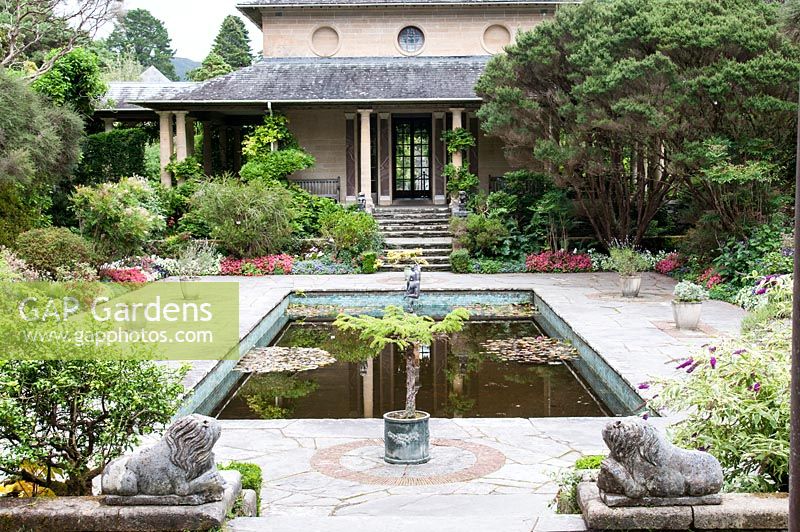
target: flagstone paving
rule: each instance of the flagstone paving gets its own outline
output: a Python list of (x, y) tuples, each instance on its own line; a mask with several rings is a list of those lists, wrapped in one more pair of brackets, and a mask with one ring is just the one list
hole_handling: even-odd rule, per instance
[[(218, 461), (239, 460), (260, 464), (264, 473), (260, 519), (235, 519), (228, 528), (242, 532), (259, 530), (292, 531), (412, 530), (529, 531), (542, 532), (584, 530), (580, 517), (555, 515), (550, 505), (556, 492), (555, 475), (582, 455), (605, 452), (599, 433), (607, 418), (552, 418), (544, 419), (431, 419), (431, 435), (442, 442), (461, 442), (464, 446), (434, 447), (430, 464), (391, 472), (380, 463), (381, 420), (224, 420), (222, 436), (215, 449)], [(642, 296), (631, 301), (618, 296), (617, 276), (611, 273), (471, 275), (425, 272), (422, 293), (438, 290), (532, 290), (635, 389), (638, 383), (675, 374), (675, 362), (698, 347), (737, 334), (745, 313), (737, 307), (716, 301), (704, 302), (701, 331), (680, 332), (672, 326), (670, 301), (674, 280), (655, 274), (643, 275)], [(240, 282), (240, 337), (245, 336), (292, 291), (402, 291), (405, 285), (402, 273), (387, 272), (366, 276), (288, 276), (215, 280)], [(213, 362), (196, 363), (185, 384), (194, 388), (214, 366)], [(667, 426), (669, 418), (652, 419), (659, 428)], [(477, 474), (461, 474), (483, 461)]]

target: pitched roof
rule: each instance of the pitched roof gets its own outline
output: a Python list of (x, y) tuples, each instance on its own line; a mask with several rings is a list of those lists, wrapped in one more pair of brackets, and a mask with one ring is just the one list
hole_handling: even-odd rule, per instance
[(98, 110), (111, 110), (140, 111), (145, 109), (130, 102), (165, 99), (197, 85), (193, 82), (172, 82), (167, 79), (167, 83), (137, 82), (109, 82), (109, 89), (102, 99)]
[(139, 80), (143, 83), (160, 83), (162, 84), (170, 82), (170, 79), (163, 74), (159, 69), (151, 65), (140, 75)]
[(411, 57), (287, 58), (270, 58), (227, 75), (207, 81), (177, 92), (148, 95), (128, 99), (137, 103), (166, 105), (180, 102), (200, 104), (259, 102), (264, 103), (413, 101), (479, 101), (473, 87), (491, 56), (435, 57)]

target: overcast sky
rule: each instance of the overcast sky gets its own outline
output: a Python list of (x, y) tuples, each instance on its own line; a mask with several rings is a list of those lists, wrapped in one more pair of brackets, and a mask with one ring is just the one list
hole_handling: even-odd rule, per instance
[[(176, 56), (202, 61), (209, 52), (214, 39), (225, 16), (229, 14), (241, 15), (235, 7), (237, 0), (125, 0), (125, 8), (129, 10), (140, 8), (149, 10), (154, 16), (164, 22), (172, 40), (172, 47), (177, 50)], [(242, 16), (250, 33), (253, 53), (261, 52), (260, 32), (252, 22)], [(99, 36), (105, 36), (114, 28), (112, 23)]]

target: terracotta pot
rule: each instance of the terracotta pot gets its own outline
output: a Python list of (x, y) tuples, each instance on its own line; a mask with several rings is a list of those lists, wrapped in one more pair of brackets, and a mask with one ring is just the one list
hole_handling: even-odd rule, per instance
[(672, 303), (673, 315), (675, 324), (678, 329), (697, 330), (700, 321), (702, 306), (702, 302), (693, 302), (673, 301)]
[(623, 297), (634, 298), (638, 296), (641, 285), (641, 275), (625, 276), (620, 275), (620, 286)]
[(417, 411), (418, 418), (412, 419), (405, 419), (398, 417), (404, 414), (404, 411), (396, 411), (384, 414), (385, 462), (392, 464), (410, 465), (427, 463), (430, 459), (430, 445), (429, 422), (430, 416), (427, 412)]

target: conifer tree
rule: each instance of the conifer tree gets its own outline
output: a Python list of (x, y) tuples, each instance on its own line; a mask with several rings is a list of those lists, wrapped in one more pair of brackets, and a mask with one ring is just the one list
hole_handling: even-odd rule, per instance
[(250, 46), (248, 33), (244, 22), (238, 17), (230, 15), (224, 19), (219, 32), (214, 42), (212, 53), (218, 54), (232, 69), (237, 69), (252, 65), (253, 57)]

